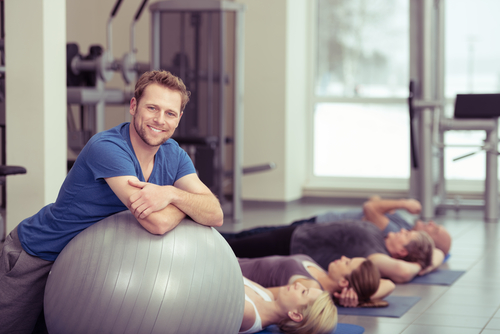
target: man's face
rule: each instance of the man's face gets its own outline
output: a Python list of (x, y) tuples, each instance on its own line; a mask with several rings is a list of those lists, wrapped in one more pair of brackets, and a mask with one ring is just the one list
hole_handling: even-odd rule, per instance
[(133, 124), (135, 131), (145, 144), (155, 147), (159, 146), (165, 142), (172, 136), (180, 121), (182, 115), (181, 108), (181, 94), (166, 87), (156, 84), (150, 84), (144, 91), (142, 96), (138, 102), (134, 97), (130, 104), (130, 112), (133, 117)]
[(426, 223), (420, 220), (415, 222), (413, 229), (417, 231), (425, 231), (433, 240), (435, 244), (436, 248), (440, 249), (446, 254), (448, 253), (451, 245), (451, 237), (447, 230), (446, 230), (444, 226), (436, 224), (433, 220)]
[(405, 257), (408, 253), (405, 247), (407, 245), (413, 240), (418, 237), (418, 232), (414, 230), (410, 231), (402, 229), (398, 232), (389, 232), (389, 233), (386, 239), (386, 246), (389, 251), (393, 257), (400, 258)]

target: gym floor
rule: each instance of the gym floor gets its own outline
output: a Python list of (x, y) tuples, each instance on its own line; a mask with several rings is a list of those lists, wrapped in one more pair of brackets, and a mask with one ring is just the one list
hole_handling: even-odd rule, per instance
[[(339, 316), (339, 322), (359, 325), (365, 328), (365, 334), (415, 334), (420, 333), (435, 334), (487, 334), (500, 333), (500, 245), (500, 227), (498, 223), (484, 223), (482, 210), (457, 211), (448, 211), (445, 216), (439, 217), (435, 220), (448, 229), (453, 239), (450, 257), (442, 268), (467, 271), (452, 286), (419, 285), (415, 284), (398, 285), (392, 295), (409, 296), (418, 296), (422, 299), (400, 318), (353, 316)], [(245, 203), (243, 211), (243, 222), (237, 226), (227, 223), (219, 229), (229, 231), (233, 229), (237, 231), (257, 226), (287, 224), (295, 220), (310, 217), (329, 210), (359, 208), (362, 202), (343, 203), (332, 205), (333, 200), (304, 200), (299, 203), (293, 203), (289, 205), (261, 203)]]

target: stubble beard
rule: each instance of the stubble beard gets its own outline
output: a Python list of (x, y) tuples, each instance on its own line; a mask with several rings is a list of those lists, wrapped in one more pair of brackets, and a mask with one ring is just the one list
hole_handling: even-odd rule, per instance
[(152, 140), (148, 138), (147, 134), (147, 130), (144, 128), (148, 126), (145, 126), (141, 128), (139, 124), (137, 124), (135, 115), (133, 118), (133, 124), (136, 132), (142, 140), (143, 142), (152, 147), (158, 147), (165, 143), (172, 136), (168, 136), (164, 138), (158, 140), (158, 142), (152, 142)]

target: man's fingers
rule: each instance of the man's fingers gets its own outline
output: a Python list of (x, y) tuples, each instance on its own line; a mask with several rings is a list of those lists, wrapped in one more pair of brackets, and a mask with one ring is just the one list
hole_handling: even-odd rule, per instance
[(141, 219), (143, 219), (147, 217), (151, 212), (150, 208), (148, 208), (143, 211), (142, 212), (140, 216)]

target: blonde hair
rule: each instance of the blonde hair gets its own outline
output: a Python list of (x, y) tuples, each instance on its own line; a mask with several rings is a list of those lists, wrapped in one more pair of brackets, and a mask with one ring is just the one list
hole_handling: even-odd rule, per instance
[(331, 333), (336, 326), (338, 320), (337, 309), (332, 299), (331, 295), (327, 292), (323, 292), (314, 302), (306, 306), (301, 310), (298, 311), (303, 314), (303, 320), (299, 322), (296, 322), (288, 318), (281, 321), (278, 325), (281, 331), (288, 334), (316, 334)]
[(163, 71), (154, 70), (143, 73), (136, 83), (135, 87), (134, 96), (138, 105), (141, 98), (146, 87), (152, 84), (157, 84), (175, 91), (179, 92), (181, 95), (181, 113), (184, 109), (189, 100), (190, 93), (183, 82), (180, 78), (167, 71)]

